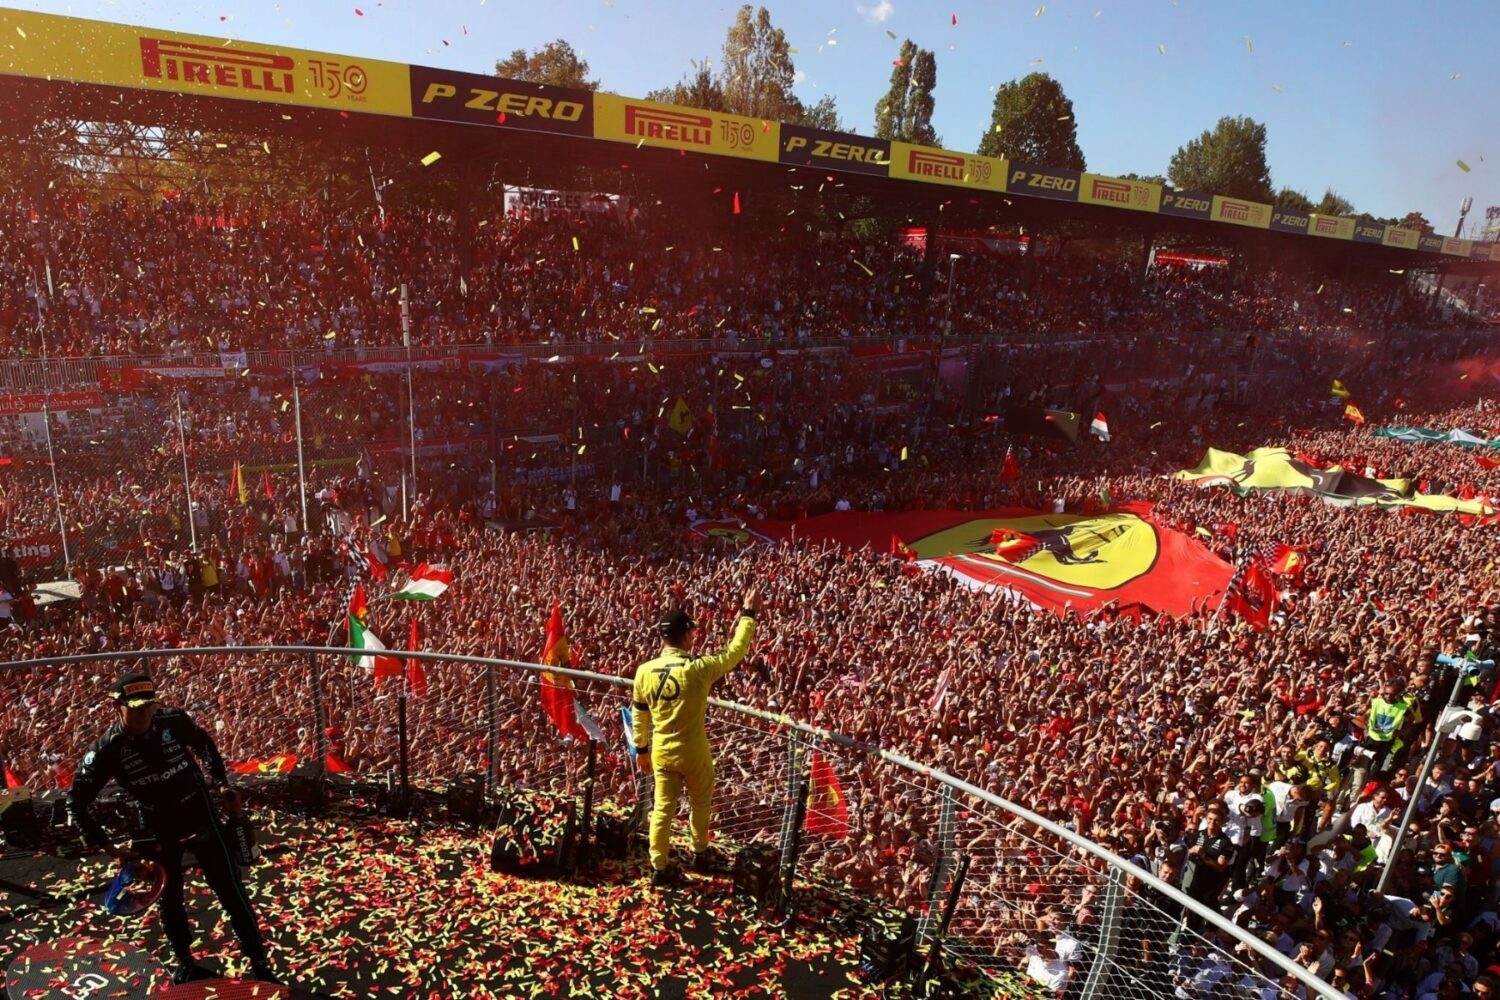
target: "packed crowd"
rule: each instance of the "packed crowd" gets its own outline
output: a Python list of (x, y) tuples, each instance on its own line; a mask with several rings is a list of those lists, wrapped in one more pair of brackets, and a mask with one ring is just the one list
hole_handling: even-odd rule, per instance
[[(1096, 351), (1022, 336), (897, 368), (884, 355), (723, 350), (718, 354), (420, 372), (414, 389), (419, 478), (407, 496), (405, 387), (399, 374), (326, 375), (300, 391), (309, 516), (303, 524), (289, 381), (254, 376), (109, 393), (110, 416), (47, 462), (44, 440), (17, 441), (0, 487), (0, 530), (13, 540), (63, 523), (80, 541), (70, 568), (80, 599), (38, 611), (24, 600), (43, 571), (0, 561), (1, 660), (151, 647), (340, 644), (352, 585), (372, 565), (446, 561), (457, 580), (451, 593), (414, 611), (424, 650), (535, 660), (554, 598), (585, 670), (624, 676), (655, 651), (649, 625), (666, 604), (686, 603), (711, 634), (726, 629), (740, 593), (754, 583), (768, 601), (762, 641), (719, 694), (930, 763), (1102, 843), (1239, 924), (1354, 997), (1482, 996), (1499, 953), (1500, 755), (1492, 751), (1496, 588), (1493, 526), (1193, 488), (1161, 475), (1194, 464), (1208, 445), (1237, 451), (1277, 443), (1370, 476), (1411, 476), (1425, 491), (1495, 496), (1500, 479), (1466, 449), (1381, 439), (1345, 423), (1327, 395), (1331, 376), (1343, 379), (1374, 418), (1496, 435), (1500, 414), (1458, 368), (1486, 348), (1484, 334), (1389, 332), (1417, 315), (1415, 302), (1311, 289), (1283, 277), (1161, 272), (1143, 284), (1103, 266), (1059, 260), (985, 270), (966, 260), (955, 324), (995, 321), (1010, 333), (1079, 328), (1080, 335), (1170, 326), (1178, 335)], [(174, 204), (149, 213), (118, 207), (51, 221), (55, 298), (46, 296), (27, 216), (11, 220), (0, 304), (22, 345), (39, 296), (52, 352), (146, 354), (205, 341), (233, 350), (230, 328), (282, 330), (289, 345), (389, 343), (395, 283), (412, 282), (423, 344), (619, 336), (631, 352), (642, 337), (890, 333), (892, 315), (941, 316), (942, 288), (918, 310), (916, 280), (872, 279), (846, 261), (857, 255), (881, 276), (912, 268), (862, 247), (803, 257), (783, 246), (725, 259), (709, 248), (668, 255), (647, 225), (590, 233), (576, 258), (563, 224), (498, 222), (460, 288), (451, 220), (322, 218), (312, 206), (221, 225)], [(691, 535), (695, 517), (804, 517), (835, 510), (1087, 508), (1100, 498), (1154, 501), (1153, 516), (1236, 560), (1277, 542), (1306, 548), (1306, 572), (1284, 579), (1274, 628), (1261, 634), (1209, 607), (1180, 619), (1046, 613), (877, 554), (790, 543), (774, 549)], [(966, 815), (958, 837), (977, 858), (956, 932), (1066, 992), (1082, 980), (1098, 928), (1098, 900), (1060, 842)], [(561, 754), (532, 682), (502, 684), (494, 747), (484, 688), (466, 668), (438, 664), (413, 707), (414, 768), (429, 779), (483, 769), (493, 749), (503, 784), (576, 782), (579, 754)], [(909, 909), (924, 899), (937, 821), (932, 788), (828, 746), (850, 794), (851, 839), (808, 848), (811, 867)], [(173, 661), (158, 670), (170, 697), (208, 721), (231, 760), (315, 751), (305, 658)], [(63, 784), (81, 746), (103, 723), (107, 664), (0, 675), (0, 758), (19, 781)], [(1144, 887), (1129, 897), (1116, 964), (1160, 995), (1234, 996), (1249, 960), (1210, 932), (1176, 928)], [(331, 660), (320, 674), (333, 750), (359, 774), (378, 775), (394, 765), (392, 691)], [(780, 756), (721, 719), (720, 808), (728, 833), (747, 832)], [(1108, 411), (1112, 441), (1023, 438), (1005, 430), (1008, 411), (1039, 406)], [(1445, 740), (1432, 781), (1416, 788), (1417, 768), (1460, 668), (1470, 717)], [(407, 633), (406, 608), (376, 601), (371, 625), (393, 646)], [(1413, 798), (1417, 823), (1398, 852), (1390, 836)], [(616, 703), (605, 689), (582, 695), (608, 725)], [(614, 756), (605, 780), (624, 795), (628, 764)], [(959, 678), (935, 711), (928, 704), (948, 668)], [(1356, 326), (1367, 301), (1391, 324)], [(235, 461), (246, 483), (243, 503), (228, 480)], [(1010, 448), (1023, 474), (997, 475)], [(293, 264), (262, 281), (267, 258)], [(1396, 720), (1385, 743), (1372, 717)], [(391, 583), (364, 579), (373, 598)]]
[(1063, 256), (968, 257), (956, 265), (950, 304), (948, 282), (923, 267), (920, 253), (900, 245), (811, 237), (801, 229), (714, 244), (670, 217), (484, 218), (427, 210), (334, 209), (316, 201), (200, 208), (179, 197), (150, 206), (124, 203), (91, 207), (61, 198), (37, 204), (21, 195), (0, 221), (0, 347), (7, 355), (64, 357), (192, 355), (286, 347), (326, 352), (403, 343), (399, 286), (408, 285), (412, 344), (418, 346), (606, 341), (629, 345), (647, 339), (857, 337), (936, 334), (946, 318), (958, 333), (1014, 336), (1213, 329), (1348, 331), (1373, 323), (1396, 327), (1431, 321), (1431, 301), (1393, 280), (1301, 278), (1282, 273), (1162, 265), (1144, 277), (1131, 262)]

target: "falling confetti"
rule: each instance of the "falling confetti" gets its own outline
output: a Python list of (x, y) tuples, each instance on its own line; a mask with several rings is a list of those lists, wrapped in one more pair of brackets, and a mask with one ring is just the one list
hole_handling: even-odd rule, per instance
[(951, 16), (951, 25), (955, 27), (958, 23), (957, 13), (953, 13)]
[(1457, 80), (1461, 78), (1461, 73), (1455, 73), (1450, 76), (1450, 80)]
[(354, 13), (358, 16), (364, 16), (364, 12), (358, 8), (354, 8)]
[(901, 58), (897, 58), (892, 60), (892, 64), (895, 66), (900, 67), (905, 65), (905, 61)]
[(1166, 48), (1164, 44), (1158, 44), (1157, 48), (1159, 53), (1164, 55), (1166, 51)]
[(441, 158), (442, 154), (436, 150), (428, 154), (421, 159), (421, 162), (424, 167), (431, 165)]
[(22, 39), (26, 39), (28, 37), (23, 29), (19, 25), (15, 27), (18, 34)]
[(1248, 52), (1253, 53), (1253, 41), (1250, 36), (1242, 36)]
[(886, 33), (891, 40), (896, 40), (897, 38), (896, 34), (887, 28)]
[(1278, 84), (1273, 84), (1271, 88), (1274, 92), (1280, 93), (1282, 91), (1282, 87)]
[(1034, 14), (1034, 17), (1039, 17), (1043, 15), (1047, 9), (1045, 3), (1037, 8)]
[(1457, 165), (1463, 172), (1467, 173), (1471, 171), (1470, 165), (1461, 159), (1457, 161)]

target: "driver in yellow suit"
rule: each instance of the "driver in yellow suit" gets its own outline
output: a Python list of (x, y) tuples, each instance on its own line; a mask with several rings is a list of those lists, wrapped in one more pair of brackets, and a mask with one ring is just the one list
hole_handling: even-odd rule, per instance
[(650, 821), (650, 853), (654, 885), (673, 885), (681, 879), (681, 870), (670, 863), (671, 826), (683, 788), (688, 792), (695, 870), (708, 871), (715, 861), (708, 847), (714, 780), (713, 760), (703, 725), (711, 685), (741, 661), (751, 648), (760, 601), (756, 589), (747, 592), (731, 642), (719, 653), (697, 656), (692, 653), (697, 626), (681, 608), (669, 612), (656, 626), (665, 643), (660, 655), (638, 666), (633, 685), (633, 745), (641, 757), (641, 766), (653, 769), (655, 780), (655, 799)]

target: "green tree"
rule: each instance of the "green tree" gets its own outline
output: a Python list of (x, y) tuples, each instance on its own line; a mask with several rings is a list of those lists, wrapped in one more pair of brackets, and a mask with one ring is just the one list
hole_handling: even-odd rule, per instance
[(1288, 187), (1284, 187), (1275, 195), (1274, 202), (1277, 206), (1307, 212), (1312, 212), (1315, 204), (1302, 192)]
[(1164, 185), (1166, 184), (1166, 178), (1160, 175), (1141, 175), (1133, 172), (1120, 175), (1122, 179), (1135, 180)]
[(1420, 232), (1431, 232), (1433, 228), (1431, 223), (1420, 211), (1413, 211), (1398, 219), (1394, 224), (1404, 228), (1416, 230)]
[(703, 60), (692, 73), (686, 76), (674, 86), (651, 91), (645, 96), (649, 100), (721, 112), (728, 110), (722, 87), (710, 68), (710, 60)]
[(1183, 190), (1200, 190), (1260, 202), (1270, 202), (1273, 194), (1270, 172), (1265, 156), (1266, 126), (1247, 117), (1226, 116), (1220, 119), (1212, 131), (1206, 130), (1198, 137), (1183, 145), (1173, 156), (1169, 165), (1168, 177), (1175, 188)]
[(806, 109), (797, 123), (811, 127), (834, 131), (845, 131), (844, 126), (837, 110), (835, 98), (831, 95), (826, 95), (811, 107)]
[(515, 49), (508, 58), (496, 61), (496, 74), (503, 78), (588, 90), (598, 90), (599, 81), (588, 79), (589, 65), (566, 40), (558, 39), (528, 54), (524, 49)]
[(1312, 210), (1317, 214), (1347, 217), (1355, 216), (1357, 214), (1353, 205), (1350, 201), (1337, 193), (1330, 186), (1325, 192), (1320, 200)]
[(734, 23), (728, 30), (724, 45), (720, 82), (725, 98), (726, 110), (732, 113), (774, 121), (796, 121), (803, 115), (803, 107), (793, 93), (796, 72), (784, 32), (772, 24), (768, 10), (764, 6), (756, 10), (747, 3), (739, 9)]
[(997, 90), (990, 126), (978, 144), (978, 153), (1034, 164), (1083, 170), (1086, 165), (1084, 156), (1078, 145), (1073, 105), (1058, 82), (1045, 73), (1034, 72), (1021, 79), (1005, 83)]
[(903, 42), (898, 60), (892, 71), (890, 89), (876, 107), (876, 137), (934, 146), (941, 145), (941, 140), (932, 128), (931, 119), (935, 104), (933, 94), (936, 84), (936, 69), (935, 56), (932, 51), (918, 48), (909, 38)]

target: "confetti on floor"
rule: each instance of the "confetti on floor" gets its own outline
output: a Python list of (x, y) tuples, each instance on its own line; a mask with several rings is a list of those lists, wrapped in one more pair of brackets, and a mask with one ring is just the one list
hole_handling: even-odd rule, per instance
[[(757, 914), (726, 877), (689, 875), (684, 888), (656, 891), (643, 876), (642, 862), (608, 863), (588, 882), (528, 880), (490, 871), (488, 835), (438, 826), (334, 813), (312, 818), (260, 811), (262, 858), (248, 873), (247, 887), (267, 938), (273, 962), (293, 986), (335, 997), (477, 998), (546, 996), (675, 997), (773, 996), (858, 998), (897, 995), (862, 983), (857, 974), (861, 914), (857, 904), (818, 893), (802, 893), (801, 915), (785, 930)], [(139, 919), (110, 917), (98, 902), (114, 871), (102, 857), (76, 861), (39, 856), (0, 863), (0, 884), (27, 887), (21, 895), (0, 890), (0, 902), (13, 918), (0, 926), (0, 968), (29, 945), (71, 937), (98, 938), (111, 947), (143, 948), (165, 962), (170, 955), (155, 908)], [(188, 906), (201, 963), (226, 975), (243, 975), (247, 967), (222, 911), (201, 878), (188, 874)], [(993, 985), (973, 995), (994, 995)]]
[(423, 157), (420, 161), (424, 167), (429, 166), (440, 159), (442, 155), (439, 151), (433, 151)]

